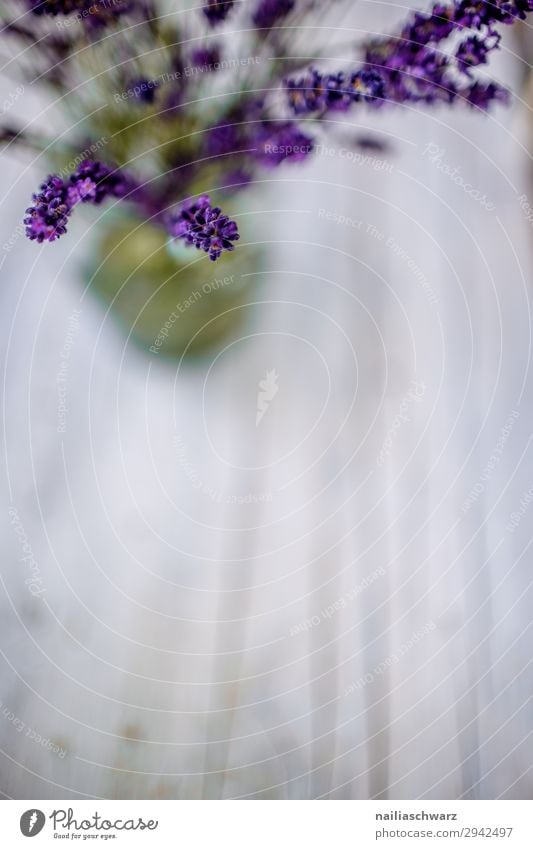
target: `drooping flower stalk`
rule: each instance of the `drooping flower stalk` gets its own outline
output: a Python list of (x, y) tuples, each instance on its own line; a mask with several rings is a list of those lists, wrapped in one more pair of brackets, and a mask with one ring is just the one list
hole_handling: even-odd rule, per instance
[[(485, 83), (472, 79), (471, 70), (480, 64), (486, 64), (488, 54), (499, 47), (500, 36), (495, 27), (500, 24), (511, 24), (533, 11), (533, 0), (462, 0), (448, 4), (436, 3), (429, 13), (414, 12), (397, 37), (374, 40), (368, 45), (365, 55), (367, 65), (376, 69), (384, 77), (387, 100), (399, 102), (422, 102), (431, 104), (440, 101), (451, 103), (458, 99), (484, 109), (497, 100), (506, 101), (508, 97), (504, 89), (495, 83)], [(454, 35), (462, 39), (451, 55), (435, 47)], [(468, 33), (472, 29), (478, 32), (474, 35)]]
[[(533, 0), (498, 0), (494, 2), (462, 0), (451, 4), (436, 3), (428, 14), (415, 12), (396, 36), (374, 40), (366, 46), (364, 67), (350, 73), (322, 74), (314, 68), (308, 76), (287, 82), (289, 104), (296, 115), (323, 112), (330, 109), (346, 110), (351, 104), (360, 100), (377, 104), (410, 102), (432, 104), (438, 102), (453, 103), (457, 98), (484, 110), (494, 101), (508, 101), (507, 91), (494, 82), (485, 83), (472, 78), (472, 69), (487, 62), (488, 54), (499, 47), (500, 35), (494, 27), (498, 24), (511, 24), (533, 10)], [(439, 49), (436, 45), (455, 35), (462, 38), (451, 55)], [(479, 31), (473, 35), (464, 32), (472, 29)], [(359, 88), (360, 96), (353, 96)]]
[(75, 206), (80, 203), (88, 203), (99, 204), (108, 197), (123, 198), (131, 187), (126, 178), (118, 171), (113, 172), (100, 162), (85, 159), (69, 177), (65, 182), (59, 175), (50, 175), (33, 196), (33, 204), (27, 209), (24, 221), (28, 238), (37, 242), (54, 241), (66, 232), (69, 218)]

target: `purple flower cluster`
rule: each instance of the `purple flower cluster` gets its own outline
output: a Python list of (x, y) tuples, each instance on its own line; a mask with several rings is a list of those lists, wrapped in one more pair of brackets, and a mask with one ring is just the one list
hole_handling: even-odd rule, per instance
[(477, 81), (465, 89), (461, 94), (465, 101), (474, 107), (485, 110), (494, 102), (500, 102), (506, 105), (509, 101), (509, 94), (507, 90), (494, 83), (484, 83)]
[(171, 235), (176, 238), (181, 238), (198, 249), (205, 251), (213, 261), (217, 260), (223, 251), (233, 251), (235, 247), (234, 242), (240, 238), (235, 221), (224, 215), (219, 207), (212, 207), (209, 195), (202, 195), (196, 199), (185, 203), (179, 212), (170, 217), (168, 228)]
[(156, 95), (156, 90), (160, 84), (156, 80), (152, 80), (145, 78), (139, 78), (131, 81), (130, 88), (134, 93), (136, 99), (141, 102), (148, 105), (154, 102)]
[(107, 24), (121, 15), (132, 10), (133, 6), (132, 0), (27, 0), (27, 4), (30, 11), (37, 15), (67, 16), (75, 12), (81, 15), (81, 20), (90, 27), (98, 28)]
[(246, 131), (246, 127), (240, 116), (230, 116), (224, 123), (216, 124), (207, 131), (205, 142), (205, 147), (207, 155), (216, 157), (238, 152), (242, 150), (247, 146)]
[(322, 74), (313, 68), (308, 76), (295, 80), (290, 80), (286, 82), (289, 104), (296, 115), (306, 114), (330, 110), (345, 111), (355, 102), (371, 102), (382, 99), (385, 94), (384, 78), (372, 68), (355, 71), (348, 76), (341, 72), (334, 74)]
[[(384, 79), (387, 99), (398, 102), (406, 101), (432, 103), (439, 101), (452, 102), (459, 97), (476, 106), (485, 109), (495, 100), (506, 100), (507, 95), (501, 87), (493, 83), (486, 85), (471, 80), (471, 68), (486, 63), (488, 54), (499, 46), (500, 37), (494, 28), (496, 24), (511, 24), (533, 10), (533, 0), (462, 0), (451, 4), (436, 3), (428, 14), (416, 12), (402, 29), (399, 36), (375, 41), (368, 46), (365, 58), (368, 66), (377, 69)], [(457, 46), (454, 56), (448, 56), (433, 47), (455, 33), (462, 34), (464, 29), (477, 30), (478, 34), (468, 36)]]
[(256, 149), (254, 153), (257, 160), (266, 167), (275, 167), (285, 160), (289, 159), (294, 162), (301, 162), (313, 151), (313, 139), (302, 132), (297, 125), (289, 122), (285, 123), (277, 123), (265, 122), (260, 128), (255, 139)]
[(133, 187), (131, 181), (118, 169), (111, 169), (99, 161), (86, 159), (80, 163), (76, 169), (69, 177), (69, 195), (74, 203), (78, 194), (81, 201), (89, 201), (99, 205), (106, 198), (111, 196), (121, 198)]
[(66, 232), (68, 220), (75, 206), (79, 203), (89, 203), (100, 204), (107, 196), (124, 197), (130, 185), (120, 172), (113, 172), (100, 162), (85, 159), (65, 182), (59, 175), (50, 175), (41, 185), (38, 192), (33, 195), (33, 204), (26, 211), (24, 222), (28, 239), (39, 241), (54, 241)]
[(247, 159), (251, 168), (258, 164), (265, 167), (275, 167), (288, 158), (294, 162), (302, 161), (313, 149), (313, 139), (304, 133), (295, 122), (285, 121), (260, 120), (255, 117), (256, 113), (251, 110), (248, 123), (243, 116), (232, 115), (234, 120), (230, 123), (216, 125), (208, 131), (205, 143), (206, 154), (215, 157), (232, 155)]
[(27, 0), (30, 11), (37, 15), (49, 15), (53, 16), (62, 15), (68, 15), (74, 12), (81, 12), (92, 4), (86, 0)]
[[(306, 77), (286, 81), (289, 105), (296, 115), (317, 113), (321, 115), (330, 110), (346, 111), (352, 103), (362, 101), (381, 105), (385, 102), (422, 102), (430, 104), (440, 101), (451, 103), (458, 98), (484, 110), (494, 101), (507, 101), (507, 92), (495, 83), (485, 84), (472, 78), (472, 68), (486, 63), (489, 53), (498, 47), (501, 38), (494, 25), (511, 23), (533, 11), (533, 0), (461, 0), (451, 4), (436, 3), (429, 13), (415, 12), (401, 30), (400, 35), (371, 42), (366, 49), (364, 67), (346, 76), (343, 72), (324, 74), (313, 68)], [(470, 34), (459, 43), (452, 56), (434, 47), (455, 33), (462, 33), (464, 29), (477, 30), (477, 34)]]
[[(455, 31), (459, 32), (466, 29), (484, 30), (493, 34), (493, 24), (512, 24), (517, 18), (524, 19), (529, 12), (533, 11), (533, 0), (461, 0), (450, 4), (436, 3), (429, 13), (415, 12), (402, 29), (397, 39), (385, 39), (377, 44), (387, 45), (397, 54), (397, 62), (404, 50), (417, 52), (415, 48), (430, 44), (436, 44), (447, 38)], [(399, 49), (397, 42), (403, 42), (403, 46)]]
[(234, 4), (234, 0), (207, 0), (206, 4), (203, 8), (204, 15), (205, 15), (211, 26), (215, 26), (226, 19), (227, 16)]
[[(392, 103), (466, 103), (479, 110), (508, 99), (507, 91), (494, 82), (479, 79), (475, 69), (485, 65), (500, 41), (499, 27), (525, 18), (533, 9), (533, 0), (436, 0), (427, 12), (413, 12), (396, 34), (372, 40), (365, 45), (359, 59), (338, 72), (324, 72), (296, 61), (282, 29), (287, 17), (295, 24), (316, 4), (314, 0), (249, 0), (248, 24), (256, 28), (250, 40), (250, 50), (267, 43), (271, 62), (262, 62), (259, 70), (252, 69), (263, 57), (250, 55), (246, 58), (225, 55), (222, 37), (213, 38), (213, 31), (236, 7), (236, 0), (204, 0), (189, 30), (184, 19), (177, 43), (158, 16), (160, 0), (22, 0), (37, 15), (75, 15), (86, 24), (42, 39), (42, 27), (32, 14), (20, 25), (16, 13), (4, 31), (40, 52), (42, 63), (38, 77), (57, 89), (59, 104), (81, 74), (76, 61), (99, 36), (102, 27), (126, 12), (136, 16), (136, 27), (125, 27), (117, 42), (125, 58), (108, 72), (116, 93), (129, 85), (137, 95), (136, 103), (111, 96), (110, 108), (92, 123), (87, 115), (88, 138), (106, 136), (108, 157), (122, 163), (133, 150), (132, 161), (142, 167), (143, 185), (95, 161), (84, 161), (69, 178), (50, 176), (39, 188), (25, 217), (27, 236), (38, 241), (53, 241), (65, 233), (72, 210), (79, 203), (100, 203), (105, 197), (128, 197), (142, 215), (170, 230), (172, 235), (206, 252), (214, 260), (235, 247), (238, 226), (201, 192), (204, 186), (215, 186), (227, 195), (253, 182), (258, 171), (304, 161), (313, 150), (314, 140), (306, 130), (332, 114), (343, 114), (356, 103), (382, 107)], [(0, 128), (0, 141), (10, 144), (25, 137), (23, 129)], [(212, 76), (223, 68), (229, 87), (214, 85)], [(143, 104), (149, 108), (143, 122), (134, 110)], [(280, 109), (280, 85), (286, 108)], [(169, 220), (165, 210), (179, 209)], [(197, 198), (181, 206), (182, 197)], [(324, 10), (335, 0), (324, 0)], [(16, 5), (21, 0), (5, 0)]]
[(68, 219), (72, 209), (67, 197), (67, 186), (60, 177), (51, 175), (41, 184), (38, 192), (33, 195), (33, 205), (27, 209), (24, 221), (28, 238), (39, 242), (48, 241), (52, 242), (66, 232)]
[(459, 67), (463, 73), (469, 74), (472, 67), (487, 63), (487, 57), (490, 51), (498, 45), (501, 37), (498, 33), (494, 33), (491, 38), (483, 38), (475, 34), (461, 42), (456, 51), (455, 56)]
[(264, 29), (270, 29), (292, 11), (295, 5), (295, 0), (261, 0), (252, 17), (252, 21), (257, 28)]
[(220, 62), (221, 56), (219, 47), (215, 45), (196, 48), (192, 51), (191, 58), (192, 64), (206, 69), (207, 71), (211, 71), (213, 66)]

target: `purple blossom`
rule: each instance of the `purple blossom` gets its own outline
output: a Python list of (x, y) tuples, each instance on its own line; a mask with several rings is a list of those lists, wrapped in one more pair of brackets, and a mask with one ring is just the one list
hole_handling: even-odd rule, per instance
[(533, 0), (472, 0), (460, 0), (460, 2), (445, 4), (439, 3), (435, 4), (429, 13), (415, 12), (410, 20), (406, 23), (401, 32), (400, 39), (406, 42), (412, 42), (420, 46), (432, 43), (437, 43), (451, 35), (454, 30), (459, 31), (466, 28), (479, 30), (497, 23), (511, 24), (517, 18), (524, 18), (528, 12), (533, 11)]
[(329, 74), (322, 77), (316, 76), (320, 81), (317, 85), (320, 92), (320, 100), (323, 108), (341, 111), (346, 111), (351, 103), (351, 96), (348, 88), (348, 84), (343, 73), (341, 72), (334, 74)]
[(113, 172), (100, 162), (85, 159), (65, 182), (59, 175), (50, 175), (33, 196), (33, 204), (26, 211), (25, 221), (27, 238), (41, 242), (54, 241), (66, 232), (68, 220), (75, 205), (90, 202), (99, 205), (107, 196), (123, 197), (131, 185), (120, 172)]
[(436, 43), (446, 38), (452, 33), (456, 26), (454, 9), (453, 5), (446, 5), (438, 3), (433, 6), (432, 11), (428, 14), (420, 12), (415, 12), (411, 21), (408, 22), (401, 31), (401, 39), (421, 45), (425, 45), (431, 43)]
[(69, 178), (69, 190), (74, 198), (77, 191), (79, 198), (83, 203), (89, 201), (99, 205), (106, 197), (113, 196), (118, 198), (123, 197), (132, 187), (131, 181), (119, 170), (112, 170), (99, 161), (87, 159), (81, 162)]
[(208, 129), (204, 141), (205, 150), (209, 156), (221, 156), (232, 153), (239, 153), (254, 146), (253, 142), (250, 137), (257, 123), (261, 121), (263, 102), (254, 98), (232, 107), (226, 114), (224, 119)]
[(219, 156), (240, 151), (246, 146), (246, 142), (243, 131), (243, 126), (241, 122), (236, 120), (233, 123), (230, 118), (225, 122), (210, 128), (206, 135), (205, 145), (207, 153), (212, 156)]
[(455, 23), (465, 28), (481, 29), (483, 27), (487, 27), (494, 23), (511, 23), (517, 14), (517, 8), (514, 0), (507, 2), (507, 0), (494, 0), (492, 3), (487, 0), (477, 0), (477, 2), (468, 2), (468, 0), (463, 0), (452, 6), (452, 17)]
[(374, 45), (368, 51), (366, 57), (369, 66), (377, 68), (384, 81), (385, 98), (390, 102), (402, 103), (406, 101), (432, 103), (438, 100), (450, 101), (454, 99), (457, 93), (456, 82), (450, 75), (450, 59), (430, 47), (404, 42), (396, 42), (392, 51), (383, 45)]
[(155, 101), (156, 90), (159, 84), (156, 80), (152, 80), (145, 78), (140, 78), (132, 81), (130, 85), (136, 99), (146, 104), (151, 104)]
[[(403, 27), (399, 36), (389, 37), (371, 42), (366, 48), (364, 66), (348, 75), (343, 73), (323, 74), (313, 68), (304, 78), (286, 82), (289, 104), (296, 116), (316, 113), (320, 116), (330, 110), (345, 111), (355, 102), (363, 101), (380, 105), (386, 102), (450, 103), (459, 98), (481, 108), (488, 108), (491, 102), (504, 100), (503, 90), (496, 84), (484, 85), (472, 83), (472, 68), (485, 63), (490, 52), (499, 46), (500, 37), (493, 27), (498, 23), (510, 23), (533, 9), (533, 0), (473, 0), (461, 0), (457, 3), (434, 5), (429, 13), (415, 12)], [(478, 31), (460, 41), (454, 56), (449, 56), (434, 46), (456, 32), (462, 32), (465, 27)]]
[(134, 0), (88, 0), (86, 7), (81, 13), (83, 22), (86, 26), (88, 30), (98, 30), (114, 22), (123, 15), (127, 13), (132, 12), (137, 8), (135, 4)]
[(486, 38), (482, 38), (477, 35), (474, 35), (464, 40), (458, 47), (455, 54), (459, 67), (467, 74), (470, 68), (482, 64), (486, 64), (489, 52), (497, 46), (500, 40), (500, 36), (495, 33), (493, 43)]
[(533, 12), (533, 0), (515, 0), (514, 6), (516, 11), (517, 18), (524, 20), (529, 13)]
[(233, 193), (237, 192), (249, 185), (252, 179), (252, 173), (241, 168), (236, 168), (236, 169), (228, 172), (222, 175), (222, 180), (219, 187), (224, 189), (226, 194), (230, 192)]
[(90, 28), (98, 28), (105, 25), (123, 14), (132, 10), (134, 4), (129, 0), (27, 0), (27, 4), (30, 11), (37, 15), (66, 16), (76, 12)]
[(308, 114), (313, 112), (331, 110), (346, 111), (352, 103), (361, 101), (370, 102), (384, 98), (385, 90), (383, 77), (377, 72), (371, 68), (365, 68), (354, 72), (347, 76), (341, 72), (333, 74), (322, 74), (313, 68), (308, 76), (297, 80), (288, 80), (286, 84), (289, 103), (295, 114)]
[(45, 14), (53, 16), (62, 15), (68, 15), (75, 11), (80, 12), (91, 5), (90, 0), (27, 0), (28, 7), (34, 14), (39, 15)]
[[(533, 0), (461, 0), (450, 4), (436, 3), (428, 14), (415, 12), (402, 29), (399, 37), (390, 37), (370, 43), (366, 52), (367, 67), (375, 68), (384, 76), (387, 100), (399, 102), (407, 101), (433, 103), (439, 100), (450, 102), (460, 97), (482, 108), (488, 108), (491, 102), (504, 99), (503, 90), (496, 84), (471, 86), (471, 68), (486, 63), (488, 54), (499, 46), (500, 37), (494, 29), (495, 24), (510, 24), (533, 11)], [(465, 28), (477, 30), (478, 34), (470, 35), (459, 44), (453, 57), (448, 57), (431, 47), (456, 32), (461, 34)]]
[(236, 248), (233, 243), (239, 239), (239, 235), (236, 222), (224, 215), (219, 207), (212, 207), (209, 195), (204, 195), (185, 203), (179, 212), (171, 216), (168, 223), (168, 228), (171, 235), (176, 238), (181, 238), (198, 249), (205, 251), (213, 262), (217, 260), (223, 251), (232, 251)]
[(260, 0), (259, 4), (252, 17), (252, 20), (255, 26), (261, 29), (269, 29), (290, 13), (295, 5), (295, 0)]
[(256, 159), (263, 165), (270, 167), (276, 167), (283, 161), (287, 159), (297, 162), (304, 160), (313, 150), (313, 139), (303, 133), (298, 126), (292, 123), (271, 123), (265, 122), (260, 128), (255, 139), (256, 150), (254, 154)]
[(295, 80), (289, 79), (286, 83), (289, 104), (296, 115), (305, 114), (323, 109), (324, 107), (324, 102), (322, 81), (323, 77), (317, 70), (311, 69), (309, 76)]
[(220, 62), (221, 56), (219, 47), (216, 45), (211, 47), (207, 46), (197, 48), (192, 52), (191, 57), (192, 64), (208, 71), (212, 71), (216, 65)]
[(46, 241), (54, 241), (66, 232), (68, 221), (72, 208), (67, 198), (67, 187), (61, 178), (50, 174), (39, 188), (38, 192), (33, 195), (33, 205), (28, 208), (24, 220), (27, 238), (41, 242)]
[[(387, 99), (396, 102), (406, 101), (432, 103), (439, 101), (452, 102), (458, 97), (482, 108), (488, 108), (491, 102), (504, 99), (503, 90), (495, 84), (471, 86), (471, 68), (486, 63), (488, 54), (499, 46), (500, 37), (494, 29), (495, 24), (510, 24), (533, 10), (533, 0), (461, 0), (450, 4), (436, 3), (429, 13), (415, 12), (403, 27), (399, 36), (377, 40), (369, 44), (365, 55), (367, 67), (377, 69), (384, 79)], [(454, 56), (445, 56), (433, 47), (454, 33), (462, 33), (464, 29), (476, 29), (478, 34), (470, 35), (459, 44)]]
[(224, 21), (234, 4), (234, 0), (207, 0), (207, 4), (203, 6), (203, 11), (211, 26), (215, 26), (221, 22)]
[(500, 102), (508, 105), (510, 98), (509, 92), (504, 88), (495, 83), (484, 83), (477, 81), (461, 93), (463, 97), (469, 105), (485, 110), (494, 102)]
[(352, 101), (355, 102), (363, 101), (368, 103), (383, 99), (385, 95), (385, 85), (383, 77), (376, 71), (371, 69), (365, 69), (352, 73), (348, 87), (351, 94)]

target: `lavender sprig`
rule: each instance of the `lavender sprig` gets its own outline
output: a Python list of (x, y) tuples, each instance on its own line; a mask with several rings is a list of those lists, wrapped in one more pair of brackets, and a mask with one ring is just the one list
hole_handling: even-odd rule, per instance
[[(533, 0), (476, 0), (461, 0), (450, 4), (436, 3), (428, 14), (417, 12), (405, 24), (398, 37), (382, 39), (369, 43), (365, 56), (367, 66), (377, 69), (384, 79), (387, 99), (398, 102), (424, 102), (430, 104), (436, 101), (452, 102), (458, 98), (484, 109), (497, 100), (505, 101), (509, 98), (504, 89), (495, 83), (484, 84), (470, 79), (470, 68), (486, 63), (488, 54), (499, 47), (500, 37), (494, 27), (499, 24), (509, 25), (533, 11)], [(453, 56), (448, 56), (433, 47), (455, 33), (463, 35), (465, 29), (475, 29), (480, 34), (467, 36), (458, 46)]]
[(204, 14), (211, 26), (215, 26), (224, 21), (234, 5), (234, 0), (207, 0), (207, 2), (203, 9)]
[(90, 27), (102, 27), (116, 20), (120, 16), (134, 9), (133, 0), (26, 0), (29, 11), (38, 16), (67, 16), (77, 13), (82, 21)]
[(252, 20), (255, 26), (260, 29), (270, 29), (277, 24), (293, 10), (295, 6), (296, 0), (260, 0), (259, 4), (252, 16)]
[(210, 259), (214, 261), (218, 259), (223, 251), (233, 251), (235, 247), (234, 242), (240, 238), (235, 221), (224, 215), (219, 207), (212, 207), (209, 195), (203, 195), (198, 198), (183, 205), (180, 211), (171, 216), (167, 226), (172, 237), (183, 239), (189, 244), (208, 253)]
[(75, 206), (79, 203), (88, 203), (99, 204), (109, 196), (124, 197), (130, 187), (129, 183), (120, 172), (112, 171), (101, 163), (93, 160), (84, 160), (65, 182), (59, 175), (50, 175), (41, 185), (38, 192), (33, 195), (33, 203), (26, 211), (25, 224), (27, 237), (40, 243), (44, 241), (53, 242), (67, 231), (68, 220)]
[[(533, 0), (476, 0), (461, 0), (451, 4), (436, 3), (428, 14), (415, 12), (403, 27), (399, 35), (373, 41), (366, 47), (364, 67), (348, 75), (344, 73), (322, 74), (313, 68), (308, 76), (286, 82), (289, 104), (295, 115), (322, 113), (332, 109), (344, 111), (357, 101), (374, 102), (381, 105), (385, 102), (408, 102), (432, 104), (436, 102), (452, 103), (458, 98), (484, 110), (494, 101), (507, 102), (507, 92), (495, 82), (485, 84), (472, 79), (472, 68), (487, 63), (488, 55), (499, 46), (500, 36), (494, 27), (498, 24), (510, 24), (533, 11)], [(434, 47), (455, 33), (462, 35), (465, 29), (475, 29), (478, 33), (464, 37), (451, 57)]]
[(385, 87), (383, 77), (373, 69), (364, 69), (356, 71), (347, 76), (342, 72), (334, 74), (322, 74), (313, 68), (308, 76), (295, 80), (288, 80), (286, 84), (289, 104), (293, 112), (297, 115), (308, 114), (330, 110), (346, 111), (354, 103), (363, 101), (370, 102), (382, 99), (385, 95)]

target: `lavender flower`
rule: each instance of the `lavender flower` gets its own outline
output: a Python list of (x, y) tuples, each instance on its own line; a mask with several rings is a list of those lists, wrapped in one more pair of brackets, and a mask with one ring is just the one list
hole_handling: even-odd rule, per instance
[(485, 84), (480, 82), (476, 82), (462, 92), (462, 96), (469, 105), (480, 109), (485, 110), (494, 102), (500, 102), (506, 105), (509, 103), (510, 96), (508, 91), (495, 83), (491, 83)]
[(476, 35), (474, 35), (464, 40), (458, 47), (455, 54), (459, 67), (467, 74), (470, 68), (478, 65), (487, 63), (487, 57), (489, 53), (500, 42), (500, 36), (494, 33), (494, 41), (493, 43)]
[(289, 104), (296, 115), (307, 114), (319, 111), (335, 110), (346, 111), (352, 103), (361, 101), (370, 102), (384, 98), (385, 88), (383, 77), (373, 69), (367, 68), (352, 73), (348, 76), (341, 72), (334, 74), (322, 74), (313, 68), (309, 76), (296, 80), (288, 80), (286, 84)]
[(515, 0), (514, 5), (515, 12), (517, 17), (522, 20), (526, 19), (527, 15), (533, 11), (533, 0)]
[(50, 175), (41, 185), (38, 192), (33, 195), (33, 205), (28, 208), (24, 220), (27, 238), (41, 242), (46, 241), (54, 241), (66, 232), (68, 219), (72, 211), (72, 207), (67, 198), (67, 187), (59, 176)]
[(235, 247), (233, 243), (239, 239), (239, 235), (236, 222), (224, 215), (219, 207), (212, 207), (209, 195), (203, 195), (196, 199), (184, 204), (181, 210), (170, 218), (168, 227), (170, 234), (176, 238), (181, 238), (191, 245), (208, 253), (210, 259), (214, 261), (218, 259), (223, 251), (233, 251)]
[(204, 15), (205, 15), (211, 26), (215, 26), (221, 22), (224, 21), (234, 4), (234, 0), (207, 0), (207, 4), (203, 8)]
[(37, 15), (42, 15), (44, 14), (53, 16), (62, 15), (68, 15), (75, 11), (80, 12), (92, 4), (86, 0), (28, 0), (28, 7), (30, 11)]
[(144, 78), (140, 78), (132, 81), (130, 85), (131, 90), (134, 92), (136, 99), (145, 104), (151, 104), (155, 101), (156, 90), (159, 84), (158, 84), (157, 80), (152, 80)]
[(478, 30), (496, 23), (512, 23), (515, 18), (525, 16), (526, 11), (533, 11), (533, 6), (531, 0), (473, 0), (460, 0), (460, 2), (446, 4), (436, 3), (429, 14), (416, 12), (403, 28), (400, 35), (402, 41), (422, 46), (431, 43), (437, 43), (447, 38), (455, 31), (459, 32), (463, 29), (474, 29)]
[(365, 69), (352, 73), (348, 86), (351, 96), (352, 102), (358, 102), (363, 101), (369, 103), (383, 99), (385, 95), (385, 85), (383, 77), (376, 71), (371, 69)]
[(265, 122), (258, 131), (255, 141), (257, 147), (254, 155), (261, 164), (268, 167), (275, 167), (285, 160), (289, 159), (296, 162), (304, 160), (313, 150), (313, 140), (305, 134), (294, 123), (273, 123)]
[[(398, 102), (408, 101), (431, 103), (440, 100), (452, 102), (458, 97), (485, 110), (494, 101), (505, 99), (502, 88), (495, 84), (473, 86), (469, 79), (471, 67), (486, 63), (488, 54), (499, 46), (500, 37), (493, 27), (498, 24), (510, 24), (533, 11), (533, 0), (461, 0), (455, 3), (434, 5), (429, 15), (416, 12), (403, 28), (399, 37), (382, 39), (369, 44), (366, 53), (367, 66), (377, 69), (385, 81), (387, 99)], [(447, 38), (455, 32), (460, 33), (465, 29), (475, 29), (480, 34), (466, 37), (459, 45), (453, 58), (435, 51), (432, 46)]]
[(295, 0), (260, 0), (259, 4), (252, 17), (252, 20), (255, 26), (261, 29), (270, 29), (282, 19), (288, 15), (293, 9), (295, 5)]
[(213, 46), (209, 46), (197, 48), (193, 51), (191, 56), (192, 64), (199, 67), (208, 72), (214, 70), (221, 58), (219, 46), (215, 45)]
[(420, 12), (414, 12), (412, 19), (404, 27), (401, 33), (401, 38), (407, 41), (414, 42), (420, 45), (425, 45), (429, 43), (436, 43), (446, 38), (453, 32), (455, 25), (454, 8), (450, 5), (445, 5), (441, 3), (437, 3), (433, 7), (432, 11), (428, 14)]
[(27, 0), (27, 4), (30, 11), (37, 15), (67, 16), (75, 12), (80, 16), (82, 21), (92, 28), (99, 28), (111, 22), (123, 14), (132, 10), (133, 6), (132, 0)]
[(239, 191), (249, 185), (252, 180), (252, 176), (250, 172), (241, 168), (237, 168), (222, 175), (221, 188), (225, 189), (226, 193), (234, 193)]
[(57, 175), (50, 175), (33, 196), (34, 203), (26, 211), (24, 222), (28, 238), (39, 242), (54, 241), (66, 232), (68, 220), (75, 205), (81, 202), (99, 204), (108, 196), (123, 197), (129, 185), (124, 176), (117, 172), (112, 172), (102, 163), (90, 160), (84, 160), (65, 182)]
[(74, 203), (77, 202), (76, 198), (83, 202), (90, 202), (99, 204), (110, 195), (121, 199), (132, 187), (131, 180), (118, 170), (111, 170), (101, 162), (87, 159), (83, 161), (69, 177), (69, 191)]
[(205, 144), (206, 152), (211, 156), (221, 156), (230, 153), (235, 153), (241, 150), (246, 146), (246, 142), (243, 124), (237, 120), (230, 123), (223, 123), (210, 128), (206, 135)]
[(317, 70), (311, 69), (309, 76), (294, 80), (290, 79), (286, 81), (286, 85), (289, 104), (296, 115), (304, 114), (314, 112), (323, 109), (325, 105), (322, 81), (323, 77)]

